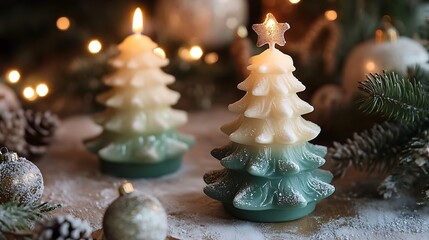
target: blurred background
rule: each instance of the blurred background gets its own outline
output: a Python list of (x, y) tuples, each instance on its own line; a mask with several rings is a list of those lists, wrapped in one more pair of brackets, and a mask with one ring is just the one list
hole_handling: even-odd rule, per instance
[(108, 63), (109, 59), (117, 54), (116, 46), (131, 32), (132, 15), (136, 7), (142, 7), (144, 18), (144, 33), (152, 38), (164, 50), (171, 63), (163, 70), (175, 76), (177, 81), (169, 87), (180, 92), (182, 96), (176, 107), (190, 111), (205, 111), (219, 105), (225, 106), (241, 97), (244, 93), (236, 90), (236, 85), (245, 79), (248, 73), (246, 68), (250, 57), (263, 51), (265, 47), (255, 48), (256, 35), (251, 28), (252, 24), (262, 22), (268, 12), (272, 12), (279, 22), (288, 22), (292, 28), (285, 34), (287, 43), (280, 50), (292, 56), (296, 69), (294, 75), (308, 88), (299, 96), (313, 105), (316, 110), (306, 117), (322, 126), (322, 138), (339, 140), (349, 136), (351, 132), (370, 127), (377, 119), (371, 119), (356, 110), (354, 100), (358, 94), (357, 83), (364, 80), (367, 73), (393, 69), (406, 75), (407, 68), (417, 64), (425, 67), (428, 57), (424, 37), (429, 11), (429, 2), (416, 0), (211, 0), (159, 0), (155, 1), (91, 0), (53, 0), (37, 1), (0, 1), (0, 101), (7, 102), (8, 107), (16, 105), (43, 111), (48, 110), (64, 117), (76, 114), (90, 114), (103, 109), (94, 100), (96, 95), (106, 90), (100, 79), (114, 69)]

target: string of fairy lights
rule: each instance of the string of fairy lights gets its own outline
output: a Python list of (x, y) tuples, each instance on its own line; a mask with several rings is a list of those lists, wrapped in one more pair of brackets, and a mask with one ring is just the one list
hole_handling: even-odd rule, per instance
[[(180, 47), (177, 53), (179, 57), (183, 60), (189, 62), (199, 61), (202, 57), (207, 64), (214, 64), (218, 61), (219, 57), (217, 53), (213, 52), (208, 53), (204, 55), (204, 51), (199, 45), (195, 45), (188, 47)], [(36, 99), (45, 97), (49, 94), (50, 90), (49, 85), (45, 82), (41, 81), (31, 85), (25, 85), (20, 92), (21, 92), (23, 98), (28, 101), (35, 101)], [(22, 78), (21, 72), (18, 68), (14, 68), (7, 71), (5, 75), (5, 78), (8, 83), (12, 85), (16, 85)], [(97, 54), (104, 48), (100, 40), (94, 38), (87, 41), (87, 51), (92, 54)], [(56, 26), (59, 31), (65, 31), (69, 30), (71, 26), (71, 22), (69, 18), (65, 16), (61, 16), (56, 21)], [(155, 54), (156, 54), (166, 59), (166, 52), (160, 47), (158, 47), (153, 50)]]
[[(177, 52), (177, 56), (185, 62), (195, 62), (201, 60), (210, 65), (217, 63), (219, 59), (219, 55), (215, 52), (205, 53), (201, 47), (197, 45), (185, 47), (180, 47)], [(48, 82), (41, 81), (28, 85), (24, 85), (20, 91), (24, 99), (31, 101), (35, 101), (36, 99), (45, 97), (50, 93), (50, 89), (47, 83)], [(5, 78), (9, 84), (14, 85), (18, 83), (22, 78), (20, 70), (18, 68), (14, 68), (6, 71)], [(99, 39), (93, 38), (87, 41), (87, 51), (91, 54), (97, 54), (104, 48), (102, 43)], [(65, 16), (61, 16), (56, 21), (56, 26), (59, 31), (65, 31), (69, 30), (71, 26), (71, 22), (69, 18)], [(326, 19), (333, 21), (337, 19), (337, 12), (334, 10), (327, 10), (324, 14)], [(238, 28), (237, 33), (241, 38), (247, 37), (247, 31), (246, 27), (242, 26)], [(160, 47), (159, 48), (154, 49), (154, 53), (165, 58), (167, 53)], [(292, 4), (299, 4), (302, 0), (288, 0)]]
[[(36, 99), (46, 97), (50, 91), (49, 87), (46, 82), (41, 81), (41, 82), (32, 85), (28, 85), (24, 86), (21, 92), (25, 100), (31, 101), (35, 101)], [(8, 83), (12, 85), (17, 84), (22, 78), (21, 74), (19, 69), (14, 68), (7, 71), (5, 75), (5, 78)], [(88, 41), (87, 48), (89, 53), (94, 54), (99, 53), (102, 49), (102, 43), (97, 39), (92, 39)], [(57, 19), (56, 24), (57, 29), (61, 31), (67, 31), (71, 27), (71, 23), (68, 17), (62, 16)]]

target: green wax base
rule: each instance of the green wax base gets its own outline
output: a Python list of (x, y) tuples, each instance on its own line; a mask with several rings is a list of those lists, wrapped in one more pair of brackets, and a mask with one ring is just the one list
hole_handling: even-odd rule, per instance
[(228, 203), (223, 203), (225, 209), (232, 215), (240, 219), (255, 222), (280, 222), (291, 221), (296, 220), (305, 216), (313, 212), (316, 206), (316, 202), (310, 202), (306, 207), (300, 208), (278, 209), (273, 209), (257, 211), (244, 210), (236, 208), (232, 204)]
[(169, 174), (175, 172), (179, 169), (181, 165), (182, 157), (176, 157), (178, 158), (167, 159), (161, 162), (157, 163), (151, 163), (129, 162), (114, 162), (106, 160), (100, 158), (100, 168), (102, 172), (111, 175), (119, 177), (128, 178), (154, 178)]

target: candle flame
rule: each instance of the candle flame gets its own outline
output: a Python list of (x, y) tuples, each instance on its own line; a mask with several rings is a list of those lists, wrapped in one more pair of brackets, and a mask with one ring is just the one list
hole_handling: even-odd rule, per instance
[(142, 33), (143, 29), (143, 14), (140, 8), (137, 8), (134, 13), (133, 19), (133, 23), (132, 28), (134, 33), (138, 34)]

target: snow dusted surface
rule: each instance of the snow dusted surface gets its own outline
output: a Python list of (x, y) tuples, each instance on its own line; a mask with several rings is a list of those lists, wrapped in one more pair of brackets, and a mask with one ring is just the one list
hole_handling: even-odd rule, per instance
[[(356, 175), (333, 183), (337, 188), (337, 193), (319, 203), (315, 211), (310, 215), (297, 221), (282, 223), (254, 223), (234, 219), (224, 211), (220, 203), (207, 197), (202, 191), (205, 184), (201, 178), (205, 172), (221, 168), (219, 162), (210, 156), (210, 151), (214, 148), (228, 143), (228, 137), (220, 132), (218, 127), (236, 117), (225, 109), (220, 107), (209, 111), (192, 113), (189, 116), (190, 122), (182, 128), (182, 132), (194, 135), (197, 142), (185, 156), (184, 163), (180, 171), (172, 175), (157, 179), (131, 181), (137, 190), (153, 195), (159, 199), (168, 214), (169, 228), (169, 239), (246, 239), (250, 240), (269, 239), (387, 239), (429, 239), (429, 208), (419, 208), (409, 199), (397, 199), (386, 201), (376, 198), (369, 189), (365, 179)], [(100, 229), (104, 209), (118, 196), (117, 188), (123, 179), (107, 176), (99, 172), (97, 158), (86, 151), (81, 140), (94, 135), (100, 130), (88, 117), (81, 116), (65, 119), (57, 134), (57, 138), (43, 160), (37, 162), (45, 181), (45, 191), (43, 200), (63, 204), (63, 208), (51, 214), (59, 215), (69, 213), (90, 222), (94, 229)]]

